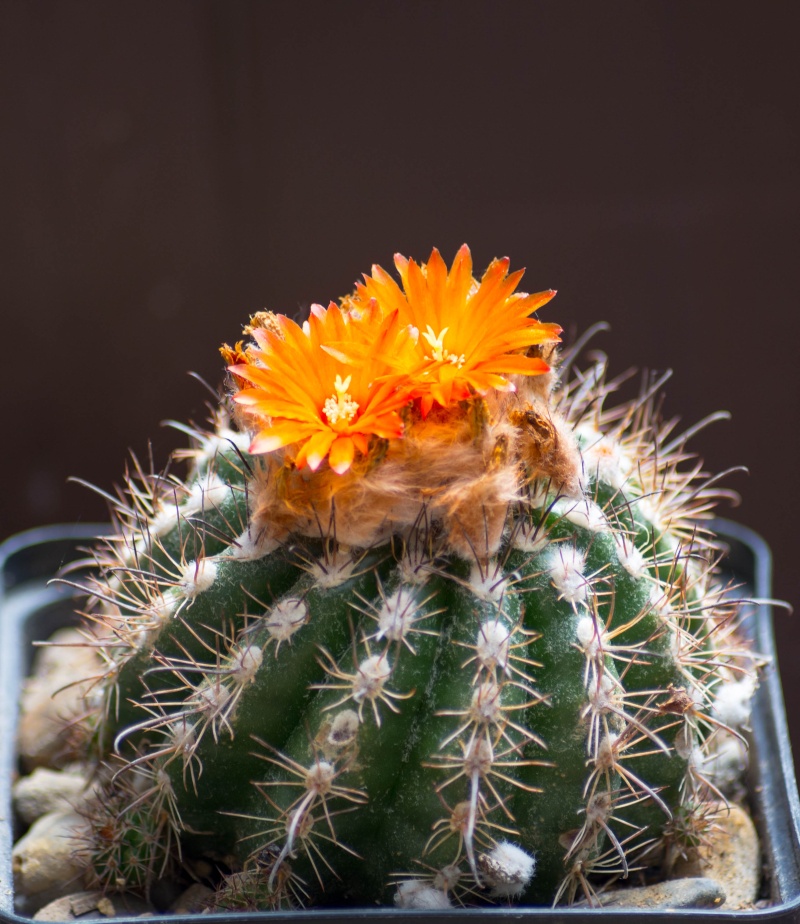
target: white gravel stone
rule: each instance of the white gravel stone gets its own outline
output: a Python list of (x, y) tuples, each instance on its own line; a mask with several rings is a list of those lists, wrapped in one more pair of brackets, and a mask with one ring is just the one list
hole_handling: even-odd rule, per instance
[(132, 895), (118, 895), (108, 896), (101, 892), (92, 892), (85, 891), (74, 893), (51, 902), (39, 910), (32, 918), (37, 921), (49, 921), (96, 920), (123, 916), (128, 917), (151, 916), (156, 913), (155, 908), (144, 900)]
[(77, 758), (70, 745), (69, 734), (70, 723), (85, 712), (84, 697), (91, 683), (75, 683), (75, 677), (93, 677), (103, 672), (103, 664), (96, 651), (76, 629), (68, 628), (57, 631), (50, 640), (54, 646), (41, 648), (35, 659), (32, 673), (23, 687), (18, 730), (18, 751), (24, 765), (28, 770), (38, 766), (61, 767)]
[(43, 815), (55, 811), (68, 811), (77, 807), (83, 802), (89, 793), (87, 779), (85, 775), (75, 770), (69, 771), (58, 771), (37, 767), (31, 775), (20, 778), (12, 787), (12, 804), (18, 816), (26, 825), (30, 825)]
[[(629, 909), (637, 912), (658, 911), (664, 912), (676, 909), (715, 909), (721, 907), (726, 902), (726, 893), (719, 883), (709, 877), (678, 879), (641, 887), (616, 887), (600, 893), (597, 898), (601, 906), (617, 909)], [(576, 903), (575, 908), (585, 908), (589, 904), (585, 901)]]
[(714, 818), (715, 826), (714, 836), (709, 845), (693, 851), (686, 860), (680, 860), (674, 865), (673, 876), (678, 877), (705, 876), (717, 881), (727, 894), (726, 910), (751, 910), (759, 894), (761, 872), (760, 849), (755, 825), (749, 815), (741, 806), (731, 803), (728, 810), (720, 804)]
[(24, 897), (47, 895), (48, 900), (69, 894), (82, 886), (86, 862), (76, 856), (76, 852), (88, 834), (87, 821), (75, 812), (51, 812), (41, 817), (14, 846), (12, 852), (12, 868), (15, 892)]
[(212, 889), (201, 883), (192, 883), (170, 906), (170, 913), (182, 915), (207, 912), (212, 905), (215, 893)]

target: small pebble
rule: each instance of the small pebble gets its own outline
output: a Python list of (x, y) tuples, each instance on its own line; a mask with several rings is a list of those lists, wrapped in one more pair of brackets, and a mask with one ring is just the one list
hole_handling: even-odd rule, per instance
[(84, 799), (88, 792), (86, 776), (78, 771), (56, 771), (45, 768), (38, 768), (30, 775), (19, 779), (12, 788), (12, 803), (18, 816), (26, 825), (30, 825), (43, 815), (53, 811), (65, 811), (76, 808)]
[(26, 681), (21, 694), (20, 715), (18, 730), (18, 750), (24, 766), (30, 770), (38, 766), (61, 767), (78, 758), (71, 737), (71, 722), (84, 713), (87, 706), (83, 698), (91, 685), (91, 681), (75, 684), (75, 677), (96, 677), (104, 668), (96, 650), (88, 645), (85, 638), (75, 628), (66, 628), (55, 633), (50, 640), (52, 647), (42, 647), (35, 658), (32, 674)]
[(28, 898), (43, 898), (42, 903), (70, 893), (83, 884), (83, 879), (86, 863), (76, 853), (87, 833), (86, 820), (75, 812), (51, 812), (41, 817), (12, 848), (12, 870), (16, 895)]
[(728, 811), (724, 805), (719, 805), (714, 819), (715, 827), (713, 839), (707, 847), (696, 848), (689, 853), (686, 859), (677, 859), (673, 869), (673, 876), (707, 876), (719, 882), (725, 890), (727, 897), (726, 910), (746, 910), (752, 908), (759, 894), (761, 870), (759, 841), (754, 823), (746, 811), (740, 806), (731, 803)]
[(78, 892), (60, 898), (46, 905), (33, 916), (33, 920), (42, 921), (60, 921), (102, 919), (117, 916), (134, 917), (154, 915), (155, 909), (144, 900), (128, 894), (108, 896), (101, 892)]
[[(630, 888), (622, 887), (602, 892), (598, 897), (599, 904), (604, 907), (625, 908), (644, 910), (667, 910), (685, 908), (720, 908), (726, 900), (725, 891), (719, 883), (708, 877), (678, 879), (647, 886)], [(588, 901), (582, 901), (573, 907), (589, 907)]]
[(186, 889), (170, 907), (170, 912), (176, 914), (192, 914), (201, 913), (208, 910), (214, 899), (215, 893), (212, 889), (200, 883), (194, 883)]

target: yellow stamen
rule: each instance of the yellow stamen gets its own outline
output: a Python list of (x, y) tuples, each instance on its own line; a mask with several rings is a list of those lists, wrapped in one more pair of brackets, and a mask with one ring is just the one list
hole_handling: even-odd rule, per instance
[(348, 376), (343, 381), (337, 373), (334, 386), (335, 394), (326, 400), (323, 406), (323, 411), (329, 424), (333, 426), (341, 422), (348, 423), (353, 419), (359, 408), (358, 404), (346, 390), (350, 387), (352, 376)]

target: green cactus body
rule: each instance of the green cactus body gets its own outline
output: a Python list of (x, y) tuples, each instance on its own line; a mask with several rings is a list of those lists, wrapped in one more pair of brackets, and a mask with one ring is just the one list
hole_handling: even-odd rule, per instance
[[(713, 492), (696, 469), (681, 475), (685, 445), (656, 420), (651, 393), (620, 409), (604, 410), (603, 365), (569, 385), (529, 388), (522, 376), (513, 395), (475, 394), (419, 414), (406, 398), (404, 441), (376, 435), (343, 475), (319, 464), (311, 473), (290, 456), (250, 454), (223, 414), (216, 432), (195, 433), (194, 464), (186, 485), (132, 479), (128, 501), (118, 504), (119, 532), (101, 556), (102, 573), (90, 586), (99, 604), (91, 614), (108, 659), (88, 720), (109, 813), (96, 809), (93, 863), (98, 879), (108, 887), (146, 887), (184, 856), (207, 856), (232, 869), (217, 894), (220, 908), (273, 908), (342, 901), (432, 907), (518, 899), (539, 904), (594, 895), (594, 882), (663, 860), (665, 847), (688, 830), (703, 837), (707, 806), (717, 790), (703, 769), (725, 724), (713, 714), (718, 688), (752, 677), (754, 658), (735, 636), (734, 607), (714, 580), (714, 540), (694, 520)], [(357, 413), (347, 378), (338, 375), (325, 418), (335, 422)]]

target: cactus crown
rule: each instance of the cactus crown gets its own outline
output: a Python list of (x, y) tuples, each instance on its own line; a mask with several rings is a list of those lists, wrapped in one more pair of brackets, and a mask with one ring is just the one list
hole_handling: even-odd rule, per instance
[[(368, 548), (414, 526), (424, 504), (429, 519), (447, 518), (450, 538), (465, 553), (473, 540), (485, 555), (496, 551), (509, 503), (519, 496), (522, 464), (540, 464), (523, 478), (551, 475), (534, 456), (541, 456), (535, 422), (541, 419), (551, 443), (558, 440), (547, 426), (551, 373), (546, 358), (553, 354), (561, 328), (528, 317), (556, 294), (551, 290), (533, 295), (515, 292), (522, 272), (508, 275), (508, 260), (494, 260), (479, 283), (473, 279), (470, 252), (462, 246), (449, 272), (436, 249), (425, 265), (397, 256), (403, 289), (379, 266), (340, 305), (314, 306), (302, 328), (288, 318), (268, 313), (255, 315), (246, 329), (253, 341), (222, 349), (234, 379), (243, 386), (233, 397), (242, 429), (255, 433), (249, 452), (260, 454), (258, 499), (253, 520), (281, 540), (292, 534), (319, 535), (319, 518), (330, 520), (336, 503), (336, 536), (343, 543)], [(492, 511), (491, 538), (482, 538), (483, 524), (483, 510)], [(574, 494), (578, 484), (574, 472), (567, 486)]]
[(727, 723), (719, 704), (748, 701), (756, 662), (736, 633), (737, 607), (716, 577), (717, 548), (703, 521), (719, 492), (657, 412), (658, 382), (648, 381), (633, 402), (609, 409), (604, 359), (562, 384), (555, 371), (559, 327), (530, 317), (556, 293), (517, 293), (521, 275), (496, 259), (477, 282), (466, 246), (448, 269), (436, 249), (425, 265), (397, 256), (400, 284), (378, 266), (341, 303), (314, 307), (302, 325), (268, 311), (252, 316), (243, 341), (221, 348), (236, 390), (209, 432), (196, 430), (187, 482), (133, 471), (115, 509), (119, 528), (98, 553), (101, 575), (90, 580), (92, 641), (105, 657), (85, 723), (103, 792), (91, 817), (87, 853), (95, 876), (108, 888), (146, 887), (188, 855), (208, 855), (229, 869), (218, 891), (218, 908), (278, 908), (326, 900), (384, 901), (391, 883), (402, 907), (429, 907), (519, 898), (545, 903), (594, 893), (593, 881), (661, 862), (713, 829), (709, 802), (719, 795), (711, 767), (721, 744), (739, 743), (746, 704)]

